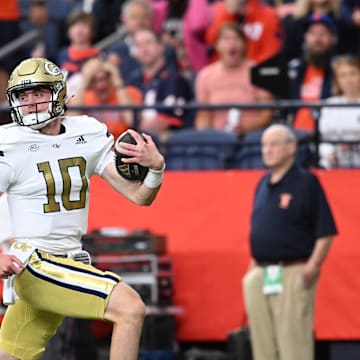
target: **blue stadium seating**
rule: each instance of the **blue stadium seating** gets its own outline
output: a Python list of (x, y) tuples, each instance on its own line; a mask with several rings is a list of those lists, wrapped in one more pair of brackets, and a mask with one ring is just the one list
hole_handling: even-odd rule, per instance
[(239, 143), (238, 137), (234, 134), (212, 129), (199, 130), (191, 129), (182, 129), (176, 131), (168, 140), (165, 151), (165, 157), (167, 165), (167, 169), (172, 170), (206, 170), (223, 169), (227, 168)]
[[(230, 164), (230, 168), (255, 169), (261, 169), (265, 167), (262, 161), (261, 148), (261, 137), (264, 130), (259, 130), (248, 133), (241, 139), (241, 145), (234, 155), (233, 160)], [(296, 157), (296, 162), (307, 169), (315, 163), (315, 158), (312, 140), (311, 136), (306, 131), (293, 130), (298, 140), (298, 147)]]

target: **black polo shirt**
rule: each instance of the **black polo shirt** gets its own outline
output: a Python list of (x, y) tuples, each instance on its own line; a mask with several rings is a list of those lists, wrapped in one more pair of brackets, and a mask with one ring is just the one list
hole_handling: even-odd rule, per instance
[(251, 219), (251, 232), (250, 239), (252, 256), (259, 261), (285, 261), (308, 258), (312, 252), (316, 240), (321, 237), (335, 235), (337, 230), (326, 196), (316, 176), (294, 164), (279, 182), (274, 184), (270, 184), (270, 174), (265, 175), (260, 181), (256, 190)]

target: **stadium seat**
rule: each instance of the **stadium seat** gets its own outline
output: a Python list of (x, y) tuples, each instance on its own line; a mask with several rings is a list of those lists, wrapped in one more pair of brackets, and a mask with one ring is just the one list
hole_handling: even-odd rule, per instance
[(229, 163), (239, 143), (238, 137), (235, 134), (213, 129), (198, 130), (192, 129), (182, 129), (174, 132), (172, 136), (168, 139), (164, 153), (168, 170), (204, 170), (225, 169), (229, 167)]
[[(251, 169), (261, 169), (266, 168), (262, 161), (261, 148), (261, 137), (264, 130), (258, 130), (249, 133), (244, 136), (241, 142), (241, 146), (235, 154), (232, 163), (229, 165), (234, 168)], [(308, 168), (314, 164), (315, 159), (311, 134), (304, 131), (293, 130), (297, 138), (298, 146), (296, 157), (296, 162), (303, 167)]]
[(241, 147), (236, 151), (232, 160), (231, 167), (235, 168), (252, 169), (260, 169), (265, 168), (262, 160), (261, 151), (261, 138), (263, 130), (256, 131), (250, 132), (243, 137), (241, 143)]

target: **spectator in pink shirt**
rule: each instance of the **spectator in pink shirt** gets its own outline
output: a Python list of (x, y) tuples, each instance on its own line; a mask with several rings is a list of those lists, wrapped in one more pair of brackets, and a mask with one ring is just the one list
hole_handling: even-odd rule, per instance
[(183, 72), (190, 71), (195, 74), (209, 62), (208, 49), (208, 45), (205, 40), (206, 33), (211, 21), (211, 7), (208, 0), (174, 0), (170, 1), (166, 0), (150, 0), (154, 10), (154, 29), (158, 32), (164, 34), (163, 40), (172, 45), (177, 49), (178, 57)]
[[(269, 92), (260, 89), (252, 85), (250, 76), (253, 63), (246, 58), (246, 41), (243, 33), (238, 25), (233, 23), (226, 23), (221, 28), (216, 43), (216, 48), (219, 54), (219, 60), (212, 64), (208, 65), (199, 72), (195, 85), (196, 97), (197, 102), (203, 104), (223, 104), (230, 103), (234, 104), (249, 103), (264, 101), (270, 101), (274, 98)], [(223, 130), (229, 130), (241, 135), (254, 130), (264, 128), (271, 122), (272, 116), (272, 111), (267, 109), (259, 110), (214, 110), (216, 111), (204, 110), (198, 111), (195, 121), (195, 127), (198, 129), (213, 128)], [(228, 122), (229, 118), (231, 122), (230, 127)]]

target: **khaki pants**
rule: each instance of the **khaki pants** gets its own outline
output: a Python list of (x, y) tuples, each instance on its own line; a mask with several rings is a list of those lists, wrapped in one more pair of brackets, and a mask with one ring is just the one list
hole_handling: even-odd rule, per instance
[(250, 328), (251, 341), (254, 360), (314, 360), (313, 320), (314, 308), (315, 284), (309, 289), (305, 289), (300, 274), (303, 264), (297, 264), (283, 267), (283, 289), (282, 293), (274, 295), (264, 295), (262, 290), (263, 282), (263, 268), (257, 265), (247, 273), (243, 280), (243, 287), (245, 302)]

